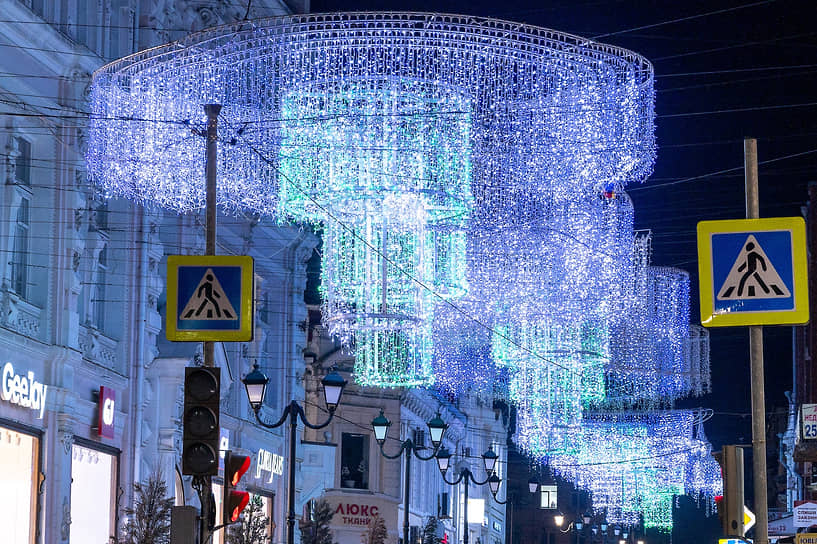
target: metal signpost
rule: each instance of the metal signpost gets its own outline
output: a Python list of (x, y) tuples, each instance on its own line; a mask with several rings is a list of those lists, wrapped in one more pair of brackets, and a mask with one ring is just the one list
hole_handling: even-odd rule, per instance
[(698, 224), (698, 246), (701, 316), (702, 324), (707, 327), (730, 326), (749, 326), (750, 340), (750, 375), (752, 406), (752, 434), (754, 491), (757, 522), (754, 543), (768, 544), (768, 519), (765, 430), (765, 396), (762, 325), (805, 324), (809, 318), (805, 225), (802, 218), (759, 219), (757, 141), (748, 137), (744, 142), (745, 189), (746, 197), (746, 221), (705, 221)]
[[(215, 367), (214, 341), (251, 341), (253, 334), (253, 284), (254, 280), (253, 259), (247, 256), (216, 256), (216, 234), (217, 212), (216, 187), (218, 132), (218, 118), (221, 108), (219, 104), (208, 104), (203, 106), (207, 117), (206, 131), (195, 131), (206, 139), (205, 178), (205, 235), (205, 256), (168, 256), (167, 283), (166, 338), (172, 341), (201, 341), (203, 345), (203, 367)], [(211, 475), (194, 476), (194, 486), (199, 492), (201, 508), (199, 519), (199, 542), (206, 543), (212, 539), (214, 511)], [(174, 541), (186, 538), (191, 529), (180, 520), (170, 528)]]

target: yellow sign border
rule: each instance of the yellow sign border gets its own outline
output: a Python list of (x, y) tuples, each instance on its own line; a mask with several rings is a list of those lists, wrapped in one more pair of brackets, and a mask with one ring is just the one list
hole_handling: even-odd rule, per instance
[[(167, 291), (165, 320), (166, 338), (171, 341), (191, 342), (196, 341), (225, 341), (246, 342), (252, 340), (254, 331), (253, 319), (254, 315), (254, 298), (253, 294), (254, 278), (254, 259), (249, 256), (195, 255), (170, 255), (167, 259)], [(241, 327), (237, 330), (177, 330), (177, 322), (179, 309), (177, 304), (178, 292), (178, 270), (179, 266), (241, 266), (241, 306), (238, 311)]]
[[(805, 222), (802, 217), (778, 218), (702, 221), (697, 224), (697, 239), (701, 324), (706, 327), (748, 326), (755, 325), (801, 325), (809, 322), (808, 282), (808, 267)], [(761, 312), (714, 313), (714, 295), (711, 235), (723, 233), (745, 233), (749, 234), (770, 231), (790, 231), (792, 235), (794, 310), (773, 310)]]

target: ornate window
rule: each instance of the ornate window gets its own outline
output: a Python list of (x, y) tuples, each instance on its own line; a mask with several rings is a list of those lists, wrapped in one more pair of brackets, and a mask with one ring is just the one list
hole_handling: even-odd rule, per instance
[(93, 291), (92, 307), (93, 309), (93, 324), (98, 330), (103, 331), (105, 323), (106, 287), (108, 266), (107, 259), (107, 246), (99, 252), (96, 269), (96, 274)]
[(16, 151), (14, 160), (15, 164), (14, 177), (15, 175), (15, 183), (23, 185), (30, 186), (31, 182), (31, 143), (26, 139), (19, 137), (15, 137), (14, 140)]
[(29, 198), (23, 195), (17, 208), (13, 226), (13, 242), (11, 264), (11, 287), (17, 295), (24, 299), (27, 295), (29, 250), (30, 242), (30, 213)]

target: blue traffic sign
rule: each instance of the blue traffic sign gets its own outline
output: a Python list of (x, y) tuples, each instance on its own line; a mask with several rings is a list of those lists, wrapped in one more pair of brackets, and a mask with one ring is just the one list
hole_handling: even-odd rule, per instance
[(253, 259), (246, 256), (168, 256), (168, 286), (166, 332), (168, 340), (183, 341), (248, 341), (252, 339), (253, 325), (252, 291), (253, 279)]
[(808, 321), (807, 271), (805, 249), (805, 227), (802, 218), (772, 218), (763, 219), (716, 221), (705, 221), (698, 224), (698, 246), (701, 306), (701, 318), (703, 326), (723, 326), (803, 323)]

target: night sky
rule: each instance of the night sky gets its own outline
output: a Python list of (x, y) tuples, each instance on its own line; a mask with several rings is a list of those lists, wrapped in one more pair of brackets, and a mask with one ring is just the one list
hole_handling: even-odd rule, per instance
[[(692, 321), (699, 324), (695, 227), (699, 220), (744, 218), (743, 137), (759, 139), (761, 217), (798, 215), (807, 198), (806, 187), (817, 175), (817, 2), (793, 1), (586, 1), (568, 0), (535, 2), (518, 0), (464, 2), (446, 0), (435, 3), (412, 1), (312, 0), (312, 12), (401, 10), (458, 13), (511, 20), (541, 26), (628, 48), (648, 58), (655, 66), (658, 155), (654, 173), (645, 184), (628, 188), (635, 205), (637, 228), (653, 232), (653, 265), (680, 267), (690, 272), (692, 281)], [(748, 332), (741, 328), (711, 330), (713, 393), (678, 403), (684, 407), (707, 406), (716, 411), (705, 430), (717, 450), (722, 443), (751, 443)], [(785, 390), (791, 389), (791, 327), (765, 328), (766, 399), (768, 411), (786, 410)]]

